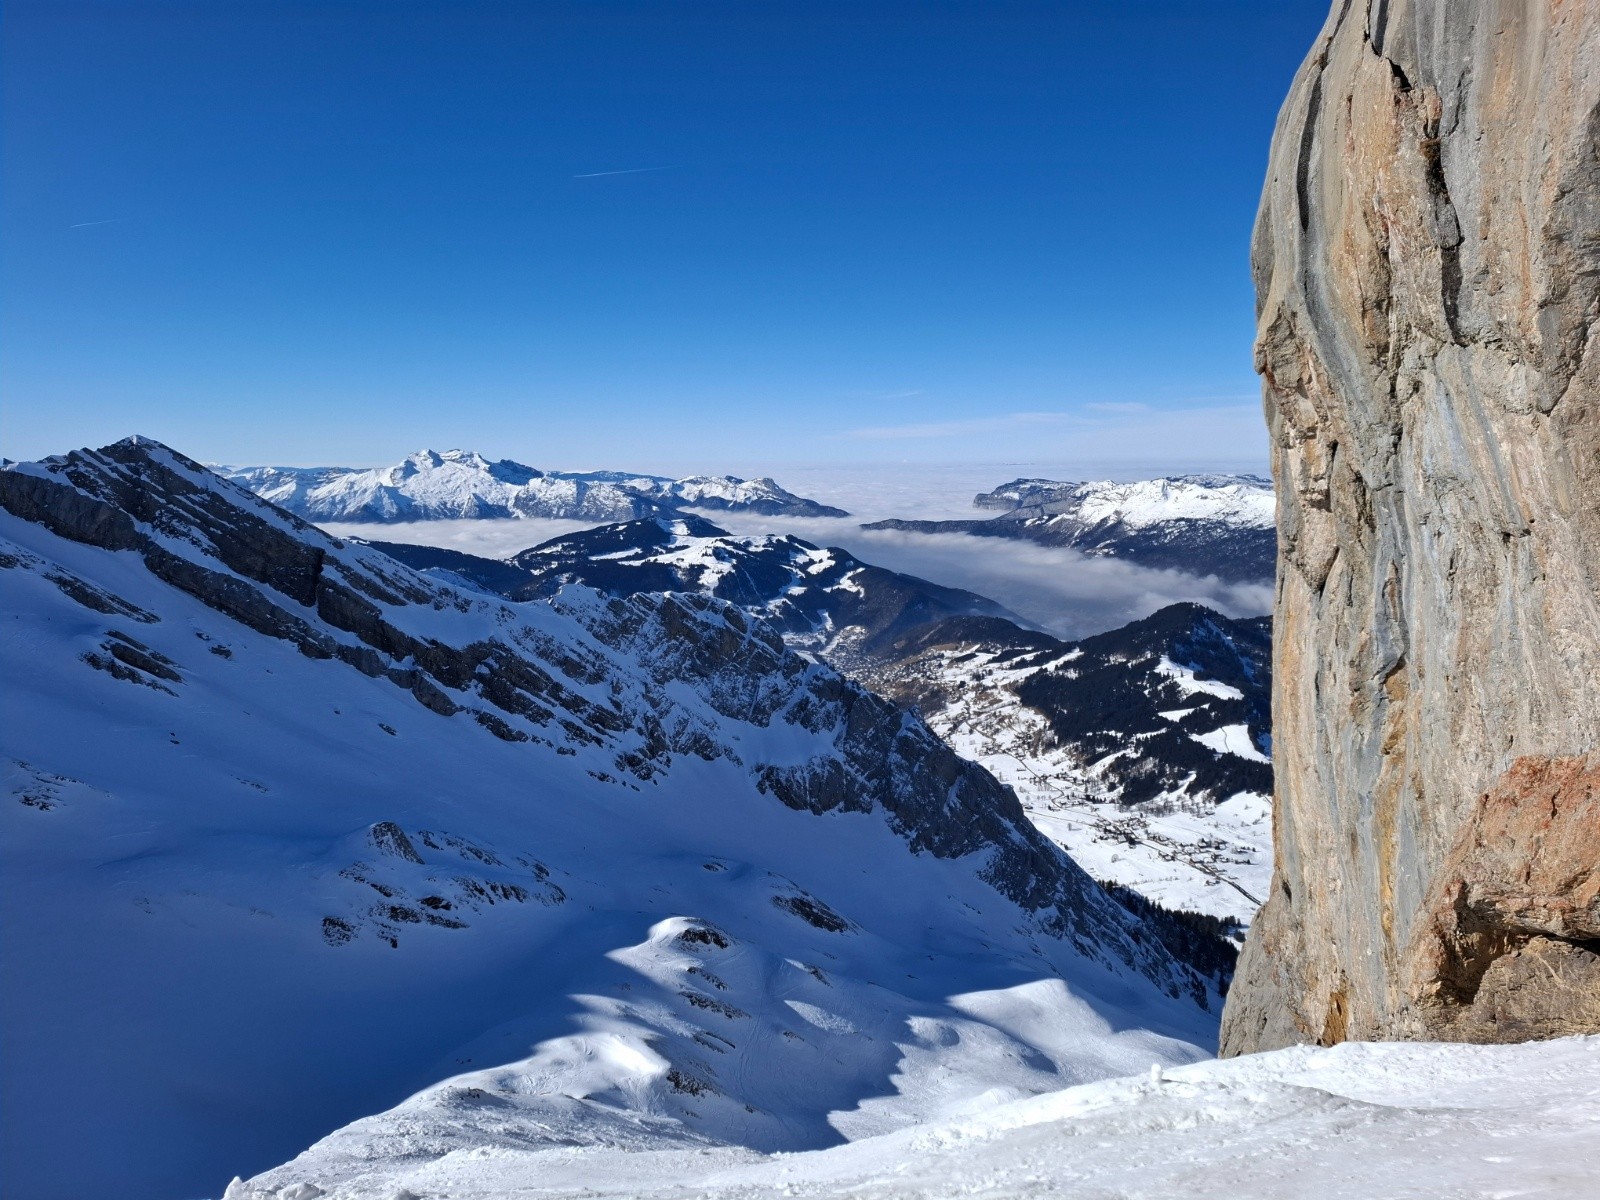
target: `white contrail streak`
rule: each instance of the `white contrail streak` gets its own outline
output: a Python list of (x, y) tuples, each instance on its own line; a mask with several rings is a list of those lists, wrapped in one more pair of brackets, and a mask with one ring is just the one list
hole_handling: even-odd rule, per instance
[(655, 167), (605, 171), (575, 175), (571, 177), (577, 179), (661, 171), (675, 169), (674, 165)]
[(123, 218), (115, 218), (109, 219), (83, 222), (71, 224), (67, 228), (76, 228), (106, 224), (111, 223), (117, 223), (127, 220)]

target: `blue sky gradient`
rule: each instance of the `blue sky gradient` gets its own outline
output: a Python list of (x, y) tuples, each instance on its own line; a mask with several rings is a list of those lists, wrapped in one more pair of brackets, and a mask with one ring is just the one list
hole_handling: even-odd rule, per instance
[(1265, 459), (1250, 351), (1253, 321), (1247, 245), (1275, 111), (1326, 13), (1322, 0), (1100, 3), (560, 2), (9, 2), (3, 19), (3, 453), (26, 458), (140, 431), (216, 462), (381, 463), (424, 445), (462, 445), (544, 466), (740, 470), (752, 464), (1170, 459), (1174, 468)]

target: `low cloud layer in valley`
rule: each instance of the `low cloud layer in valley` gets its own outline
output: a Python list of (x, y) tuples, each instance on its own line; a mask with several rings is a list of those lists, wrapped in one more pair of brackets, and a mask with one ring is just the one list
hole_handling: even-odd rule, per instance
[[(864, 561), (991, 597), (1034, 625), (1069, 639), (1117, 627), (1177, 601), (1197, 601), (1236, 618), (1270, 612), (1273, 590), (1266, 585), (1226, 583), (1171, 570), (1156, 570), (1068, 549), (997, 538), (861, 529), (862, 524), (889, 517), (940, 519), (982, 516), (971, 504), (972, 495), (1020, 476), (1072, 479), (1148, 477), (1164, 473), (1158, 465), (1130, 465), (1110, 469), (1089, 464), (964, 465), (890, 468), (791, 468), (773, 471), (780, 483), (798, 493), (851, 511), (851, 518), (795, 518), (736, 513), (707, 513), (717, 524), (735, 534), (791, 534), (821, 545), (840, 546)], [(490, 557), (504, 557), (540, 542), (592, 526), (585, 522), (529, 519), (510, 521), (459, 520), (383, 525), (329, 525), (337, 535), (442, 546)], [(1252, 470), (1252, 464), (1217, 464), (1219, 470)]]
[(1149, 569), (1114, 559), (1086, 555), (1077, 551), (1000, 538), (980, 538), (958, 533), (925, 534), (892, 530), (862, 530), (856, 521), (734, 517), (720, 522), (735, 533), (791, 533), (817, 543), (841, 546), (863, 561), (982, 594), (1001, 603), (1026, 620), (1060, 637), (1075, 638), (1114, 628), (1181, 600), (1198, 601), (1231, 616), (1252, 616), (1271, 611), (1272, 589), (1264, 585), (1232, 585), (1179, 572)]
[(441, 547), (490, 558), (504, 558), (547, 540), (595, 527), (596, 522), (555, 519), (528, 518), (515, 520), (487, 519), (434, 520), (387, 524), (336, 522), (325, 523), (320, 527), (337, 537)]

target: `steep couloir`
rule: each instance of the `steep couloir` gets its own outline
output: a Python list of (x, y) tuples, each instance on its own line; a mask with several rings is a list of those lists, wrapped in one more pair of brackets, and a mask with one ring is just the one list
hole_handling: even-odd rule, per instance
[(1340, 0), (1281, 111), (1252, 252), (1260, 312), (1257, 357), (1274, 448), (1280, 546), (1275, 625), (1276, 874), (1270, 898), (1253, 930), (1225, 1016), (1224, 1054), (1364, 1037), (1500, 1041), (1600, 1030), (1600, 533), (1600, 354), (1594, 346), (1600, 266), (1600, 7), (1564, 0)]

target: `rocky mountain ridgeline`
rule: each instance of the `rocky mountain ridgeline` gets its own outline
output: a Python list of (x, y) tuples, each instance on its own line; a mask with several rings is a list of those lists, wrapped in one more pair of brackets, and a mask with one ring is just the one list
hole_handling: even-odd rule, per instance
[(1247, 923), (1264, 894), (1270, 863), (1267, 620), (1231, 620), (1198, 605), (1178, 604), (1120, 630), (1070, 644), (1030, 629), (981, 596), (869, 565), (840, 549), (820, 547), (791, 536), (737, 537), (700, 518), (682, 516), (611, 525), (552, 540), (501, 561), (410, 544), (369, 543), (417, 569), (460, 580), (510, 598), (546, 597), (575, 582), (621, 598), (647, 592), (705, 593), (738, 605), (782, 634), (787, 642), (914, 711), (966, 757), (983, 765), (1017, 794), (1034, 823), (1102, 881), (1123, 886), (1165, 907), (1197, 912), (1221, 922)]
[[(762, 726), (778, 721), (830, 740), (836, 754), (794, 763), (745, 761), (760, 790), (808, 811), (879, 811), (920, 849), (953, 859), (984, 850), (986, 879), (1058, 932), (1091, 943), (1090, 913), (1112, 920), (1113, 953), (1160, 976), (1168, 967), (1117, 935), (1126, 925), (1065, 858), (1034, 833), (1011, 796), (891, 704), (793, 652), (765, 625), (752, 623), (738, 606), (694, 592), (660, 596), (641, 589), (597, 601), (581, 590), (530, 617), (418, 575), (379, 551), (341, 542), (231, 486), (159, 443), (134, 439), (0, 472), (0, 507), (72, 541), (139, 555), (152, 575), (260, 634), (285, 640), (310, 659), (333, 659), (367, 676), (386, 680), (435, 714), (471, 719), (504, 741), (550, 748), (599, 747), (619, 781), (646, 782), (684, 757), (741, 759), (737, 750), (691, 713), (675, 710), (664, 689), (669, 682), (691, 687), (719, 717)], [(593, 688), (610, 680), (620, 660), (640, 684), (633, 703), (594, 700)], [(114, 637), (113, 661), (161, 679), (164, 674), (134, 660), (136, 641)], [(96, 608), (100, 588), (81, 580), (64, 588)], [(15, 556), (12, 565), (66, 578), (68, 572)], [(416, 628), (456, 625), (450, 637)]]

